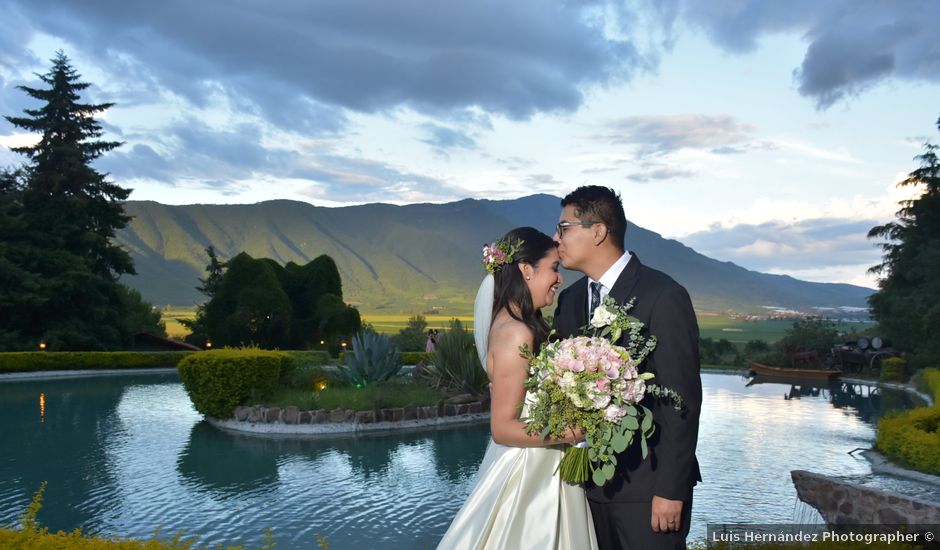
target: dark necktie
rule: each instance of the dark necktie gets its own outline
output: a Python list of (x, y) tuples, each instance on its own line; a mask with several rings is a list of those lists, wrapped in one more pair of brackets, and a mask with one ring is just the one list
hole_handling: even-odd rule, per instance
[(591, 296), (590, 303), (590, 309), (588, 319), (592, 318), (595, 310), (600, 304), (600, 292), (602, 285), (600, 282), (591, 282), (590, 285)]

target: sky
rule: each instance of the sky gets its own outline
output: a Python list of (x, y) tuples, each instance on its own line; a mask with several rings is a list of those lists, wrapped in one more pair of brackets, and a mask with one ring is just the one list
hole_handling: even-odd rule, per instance
[[(17, 116), (38, 104), (15, 86), (38, 86), (56, 51), (63, 50), (89, 86), (82, 100), (116, 104), (99, 116), (108, 138), (124, 142), (94, 165), (132, 192), (130, 199), (176, 204), (245, 203), (284, 198), (328, 206), (370, 203), (442, 203), (468, 198), (509, 199), (542, 192), (562, 196), (581, 184), (604, 185), (620, 192), (629, 221), (677, 240), (710, 257), (762, 271), (814, 281), (877, 285), (867, 269), (880, 261), (878, 243), (865, 238), (869, 228), (893, 220), (899, 201), (916, 196), (917, 188), (896, 186), (916, 167), (925, 142), (939, 143), (940, 101), (940, 1), (803, 0), (506, 1), (356, 0), (219, 0), (143, 2), (120, 0), (0, 0), (0, 114)], [(36, 139), (0, 119), (0, 167), (24, 162), (10, 148)]]

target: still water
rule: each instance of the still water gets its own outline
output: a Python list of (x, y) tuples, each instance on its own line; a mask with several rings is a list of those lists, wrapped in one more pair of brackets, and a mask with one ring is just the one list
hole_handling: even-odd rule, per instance
[[(324, 536), (332, 548), (393, 548), (397, 550), (433, 548), (469, 491), (489, 437), (487, 425), (418, 433), (328, 439), (270, 439), (224, 433), (210, 426), (194, 411), (175, 373), (0, 383), (0, 526), (13, 526), (42, 481), (49, 481), (39, 522), (53, 530), (83, 527), (86, 531), (131, 537), (170, 536), (180, 531), (206, 544), (227, 543), (260, 547), (265, 528), (273, 529), (280, 549), (317, 548), (316, 535)], [(707, 522), (791, 523), (795, 518), (819, 522), (816, 512), (797, 506), (789, 470), (804, 469), (937, 499), (928, 488), (873, 474), (865, 460), (848, 451), (872, 446), (875, 419), (886, 409), (916, 406), (905, 394), (856, 388), (856, 393), (793, 387), (787, 384), (746, 385), (747, 380), (733, 375), (703, 374), (704, 398), (698, 453), (705, 482), (696, 488), (691, 539), (704, 537)]]

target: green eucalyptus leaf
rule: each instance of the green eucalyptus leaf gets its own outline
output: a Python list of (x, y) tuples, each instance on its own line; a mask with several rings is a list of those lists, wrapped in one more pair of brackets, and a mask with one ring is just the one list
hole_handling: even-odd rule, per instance
[(595, 485), (599, 487), (604, 485), (607, 480), (604, 475), (602, 468), (598, 468), (593, 471), (592, 480)]
[(632, 416), (625, 416), (622, 420), (622, 425), (626, 428), (632, 431), (639, 429), (639, 424), (637, 418)]
[(642, 423), (642, 431), (647, 432), (652, 428), (653, 424), (653, 418), (651, 414), (648, 414), (643, 416)]
[(641, 451), (642, 457), (645, 461), (648, 455), (648, 445), (646, 440), (645, 437), (641, 439)]

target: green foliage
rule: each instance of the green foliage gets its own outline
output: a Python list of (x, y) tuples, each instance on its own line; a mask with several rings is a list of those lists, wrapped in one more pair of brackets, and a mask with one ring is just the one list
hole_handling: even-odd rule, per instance
[[(161, 313), (149, 303), (144, 300), (139, 291), (122, 284), (117, 287), (120, 299), (122, 315), (121, 314), (122, 334), (132, 336), (138, 333), (146, 333), (158, 336), (166, 337), (166, 330), (165, 323), (161, 321)], [(124, 344), (131, 344), (128, 340)]]
[(401, 350), (411, 352), (422, 352), (426, 349), (427, 333), (427, 321), (425, 315), (417, 314), (408, 318), (407, 326), (399, 331), (397, 335), (393, 337), (393, 341)]
[(230, 418), (234, 408), (239, 405), (246, 404), (252, 399), (262, 399), (272, 394), (280, 381), (282, 370), (289, 367), (290, 357), (287, 353), (283, 352), (254, 349), (224, 349), (190, 355), (179, 363), (178, 368), (181, 380), (196, 410), (203, 414), (219, 418)]
[(423, 361), (426, 365), (432, 362), (435, 354), (426, 352), (402, 352), (400, 356), (400, 361), (402, 365), (417, 365)]
[(385, 335), (378, 334), (372, 331), (363, 331), (352, 338), (352, 350), (347, 350), (344, 355), (345, 364), (340, 367), (340, 375), (349, 385), (362, 387), (371, 384), (388, 380), (397, 374), (401, 370), (400, 353), (397, 347), (392, 346), (390, 339)]
[(0, 373), (43, 371), (68, 370), (124, 369), (166, 367), (175, 367), (184, 357), (198, 352), (184, 351), (149, 352), (10, 352), (0, 353)]
[(409, 405), (426, 406), (435, 405), (441, 398), (440, 393), (426, 384), (409, 380), (373, 384), (360, 388), (329, 384), (323, 391), (313, 391), (309, 388), (301, 389), (280, 388), (269, 398), (263, 401), (263, 405), (283, 407), (294, 405), (302, 410), (325, 409), (330, 410), (338, 408), (356, 410), (373, 410), (377, 408), (400, 407)]
[[(879, 282), (879, 291), (869, 298), (872, 313), (884, 332), (898, 348), (912, 352), (916, 365), (933, 366), (940, 364), (940, 335), (935, 329), (940, 323), (940, 261), (940, 159), (937, 154), (938, 145), (925, 143), (923, 153), (915, 158), (920, 161), (920, 167), (912, 171), (898, 186), (920, 186), (924, 191), (916, 198), (901, 202), (896, 221), (872, 228), (867, 236), (887, 240), (881, 244), (884, 254), (881, 262), (868, 271), (884, 276)], [(936, 124), (940, 130), (940, 118)]]
[(907, 366), (907, 362), (905, 359), (898, 357), (892, 357), (881, 360), (880, 378), (881, 380), (894, 382), (905, 382), (908, 378), (906, 370)]
[(936, 368), (927, 368), (920, 371), (919, 384), (919, 389), (931, 395), (935, 406), (940, 405), (940, 369)]
[(830, 351), (832, 347), (838, 340), (839, 334), (836, 324), (832, 321), (814, 317), (810, 317), (796, 320), (786, 332), (781, 340), (775, 343), (775, 348), (786, 353), (813, 351), (817, 352), (820, 358), (824, 358)]
[(741, 362), (741, 357), (736, 346), (728, 340), (723, 338), (718, 340), (706, 337), (699, 340), (700, 357), (702, 363), (730, 366), (738, 366)]
[(343, 302), (339, 274), (335, 264), (328, 256), (320, 256), (302, 267), (292, 262), (283, 267), (268, 258), (255, 259), (243, 252), (222, 263), (213, 248), (205, 249), (209, 259), (208, 274), (199, 288), (210, 299), (197, 309), (195, 319), (182, 323), (192, 331), (186, 340), (201, 346), (207, 340), (218, 346), (255, 345), (263, 348), (304, 349), (318, 346), (321, 340), (338, 346), (337, 339), (360, 330), (361, 321), (358, 311)]
[(485, 370), (481, 365), (475, 346), (473, 335), (463, 327), (462, 323), (457, 318), (450, 321), (448, 329), (441, 334), (440, 340), (433, 355), (433, 363), (428, 369), (429, 383), (438, 388), (478, 395), (483, 393), (487, 387), (489, 381)]
[(30, 159), (24, 169), (0, 174), (0, 252), (3, 259), (0, 280), (0, 349), (13, 350), (33, 349), (42, 340), (50, 350), (115, 350), (127, 344), (138, 326), (154, 327), (159, 321), (138, 314), (143, 303), (117, 283), (118, 276), (135, 273), (129, 253), (114, 243), (117, 231), (125, 227), (130, 219), (123, 210), (123, 202), (131, 192), (111, 182), (90, 166), (94, 160), (120, 143), (97, 140), (103, 131), (95, 116), (113, 105), (80, 103), (79, 93), (90, 85), (81, 81), (64, 54), (58, 52), (48, 73), (39, 77), (49, 88), (18, 87), (44, 104), (36, 109), (26, 109), (24, 117), (5, 117), (12, 125), (41, 136), (37, 145), (12, 148)]
[(916, 408), (896, 416), (883, 418), (879, 421), (876, 439), (876, 448), (891, 459), (917, 470), (940, 476), (940, 433), (937, 428), (940, 424), (940, 406)]

